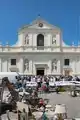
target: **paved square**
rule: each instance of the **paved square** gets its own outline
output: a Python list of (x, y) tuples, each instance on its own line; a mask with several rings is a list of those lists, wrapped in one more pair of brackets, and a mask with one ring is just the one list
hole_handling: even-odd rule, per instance
[(67, 108), (68, 113), (68, 117), (72, 118), (73, 117), (80, 117), (80, 97), (71, 97), (68, 93), (68, 92), (64, 93), (61, 93), (57, 95), (56, 93), (45, 94), (39, 95), (44, 98), (48, 98), (49, 100), (49, 104), (53, 105), (54, 106), (56, 104), (65, 104)]

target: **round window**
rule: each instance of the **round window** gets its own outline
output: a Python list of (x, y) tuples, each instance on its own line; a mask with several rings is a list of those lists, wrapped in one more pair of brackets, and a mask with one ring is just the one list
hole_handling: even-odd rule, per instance
[(39, 23), (39, 27), (43, 27), (43, 24), (41, 23)]

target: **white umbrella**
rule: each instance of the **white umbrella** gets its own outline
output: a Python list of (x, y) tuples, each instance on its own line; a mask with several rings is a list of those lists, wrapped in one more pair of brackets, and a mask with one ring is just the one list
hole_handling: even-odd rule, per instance
[(50, 105), (46, 105), (46, 109), (47, 108), (51, 109), (53, 107)]
[(46, 112), (45, 113), (48, 118), (50, 117), (54, 117), (55, 113), (55, 112), (49, 110)]
[(41, 117), (43, 113), (44, 112), (35, 112), (31, 113), (36, 117), (34, 118), (38, 118), (37, 119)]
[(56, 105), (55, 109), (55, 113), (60, 114), (67, 113), (66, 106), (63, 104), (60, 104)]

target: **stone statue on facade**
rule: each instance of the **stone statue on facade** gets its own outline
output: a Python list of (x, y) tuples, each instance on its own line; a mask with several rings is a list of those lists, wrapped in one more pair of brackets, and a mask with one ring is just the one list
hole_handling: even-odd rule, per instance
[(7, 40), (6, 45), (7, 46), (9, 46), (9, 42)]
[(52, 62), (52, 71), (57, 69), (57, 60), (55, 58)]
[(52, 40), (52, 44), (56, 44), (56, 35), (53, 35)]
[(56, 44), (56, 39), (54, 37), (52, 40), (52, 44)]
[(29, 61), (30, 60), (26, 59), (24, 61), (24, 70), (29, 70)]
[(25, 43), (24, 41), (25, 46), (27, 44), (29, 44), (29, 38), (28, 33), (25, 37)]
[(0, 46), (2, 46), (1, 40), (0, 42)]

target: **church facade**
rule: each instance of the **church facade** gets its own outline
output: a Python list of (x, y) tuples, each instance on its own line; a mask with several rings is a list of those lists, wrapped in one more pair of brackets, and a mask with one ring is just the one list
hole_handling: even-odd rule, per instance
[(67, 75), (80, 75), (80, 46), (78, 45), (77, 47), (73, 45), (74, 46), (69, 46), (65, 44), (62, 38), (62, 33), (61, 29), (55, 26), (48, 23), (44, 20), (40, 18), (34, 20), (31, 24), (24, 26), (18, 31), (18, 39), (15, 45), (11, 46), (7, 43), (6, 46), (2, 46), (0, 43), (0, 72), (18, 72), (23, 73), (27, 75), (62, 75), (60, 74)]

